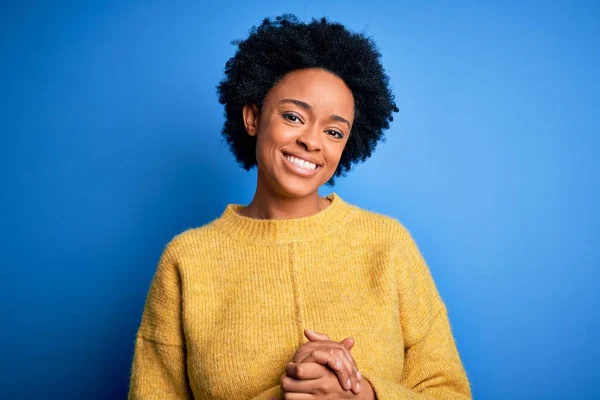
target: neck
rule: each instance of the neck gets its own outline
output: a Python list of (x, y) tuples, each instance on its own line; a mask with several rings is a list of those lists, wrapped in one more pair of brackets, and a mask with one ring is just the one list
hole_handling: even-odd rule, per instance
[(358, 208), (346, 203), (333, 192), (326, 197), (325, 201), (329, 203), (325, 209), (313, 215), (306, 217), (279, 219), (262, 219), (249, 217), (240, 212), (244, 207), (239, 204), (229, 204), (219, 219), (214, 220), (212, 225), (234, 239), (249, 243), (271, 245), (319, 240), (324, 237), (333, 235), (336, 231), (346, 225), (352, 218)]
[(261, 183), (262, 181), (259, 176), (255, 194), (250, 204), (240, 210), (241, 214), (248, 217), (258, 219), (287, 219), (307, 217), (316, 214), (328, 206), (330, 202), (328, 199), (320, 197), (316, 191), (306, 196), (300, 197), (292, 197), (283, 195), (272, 190), (272, 189)]

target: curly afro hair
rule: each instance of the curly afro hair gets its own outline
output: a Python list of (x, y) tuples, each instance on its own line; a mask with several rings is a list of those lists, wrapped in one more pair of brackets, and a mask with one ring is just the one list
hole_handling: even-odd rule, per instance
[(291, 71), (308, 68), (318, 68), (326, 70), (340, 77), (352, 91), (355, 102), (355, 121), (337, 169), (327, 185), (334, 186), (334, 177), (345, 175), (352, 166), (369, 158), (380, 140), (384, 141), (383, 130), (388, 129), (394, 112), (399, 112), (389, 86), (389, 80), (380, 62), (380, 54), (373, 40), (359, 33), (352, 33), (339, 23), (329, 22), (326, 18), (314, 19), (308, 24), (300, 22), (293, 14), (285, 14), (274, 19), (265, 18), (260, 26), (253, 26), (247, 40), (235, 40), (231, 43), (238, 46), (236, 54), (226, 62), (225, 77), (217, 87), (220, 103), (224, 105), (225, 120), (222, 133), (238, 162), (244, 169), (249, 170), (256, 165), (256, 137), (247, 134), (242, 116), (242, 110), (245, 104), (256, 104), (259, 108), (267, 92), (285, 75)]

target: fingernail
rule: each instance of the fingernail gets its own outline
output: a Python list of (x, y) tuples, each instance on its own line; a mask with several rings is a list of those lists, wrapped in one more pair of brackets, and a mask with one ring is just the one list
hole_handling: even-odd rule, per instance
[(357, 376), (359, 380), (362, 380), (362, 375), (361, 377), (360, 371), (357, 371)]
[(356, 384), (356, 391), (359, 391), (360, 390), (360, 386), (358, 382)]
[(351, 389), (351, 382), (349, 378), (348, 377), (346, 385), (348, 389)]
[(336, 368), (339, 368), (340, 367), (340, 363), (339, 360), (336, 360), (335, 363)]

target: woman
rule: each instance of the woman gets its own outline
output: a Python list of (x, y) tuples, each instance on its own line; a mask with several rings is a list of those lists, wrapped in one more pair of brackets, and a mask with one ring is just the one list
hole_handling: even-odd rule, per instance
[(246, 169), (258, 166), (257, 190), (249, 206), (229, 204), (219, 218), (204, 226), (184, 231), (169, 242), (161, 257), (151, 285), (136, 339), (129, 399), (336, 399), (471, 398), (470, 387), (454, 342), (445, 307), (418, 248), (405, 227), (397, 220), (352, 206), (335, 193), (320, 198), (317, 189), (369, 157), (397, 109), (373, 41), (322, 18), (305, 25), (289, 14), (272, 20), (266, 19), (246, 40), (237, 42), (239, 51), (226, 64), (226, 76), (217, 89), (227, 117), (222, 131), (239, 163)]

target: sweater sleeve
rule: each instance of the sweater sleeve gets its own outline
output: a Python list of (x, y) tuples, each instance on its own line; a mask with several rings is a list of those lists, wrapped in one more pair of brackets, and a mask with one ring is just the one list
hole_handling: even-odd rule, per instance
[(445, 305), (440, 297), (432, 277), (423, 257), (409, 232), (401, 225), (400, 233), (398, 238), (399, 244), (396, 256), (397, 277), (400, 314), (405, 351), (403, 375), (394, 380), (363, 374), (364, 378), (372, 385), (377, 400), (408, 399), (472, 399), (470, 386), (456, 347)]
[(253, 397), (252, 398), (251, 400), (270, 400), (274, 399), (278, 400), (282, 398), (282, 393), (280, 385), (276, 385), (268, 389)]
[(182, 317), (181, 278), (178, 268), (171, 251), (171, 242), (165, 249), (160, 259), (149, 289), (141, 321), (135, 340), (133, 361), (131, 370), (128, 400), (149, 399), (192, 399), (186, 368), (186, 349), (183, 332)]

